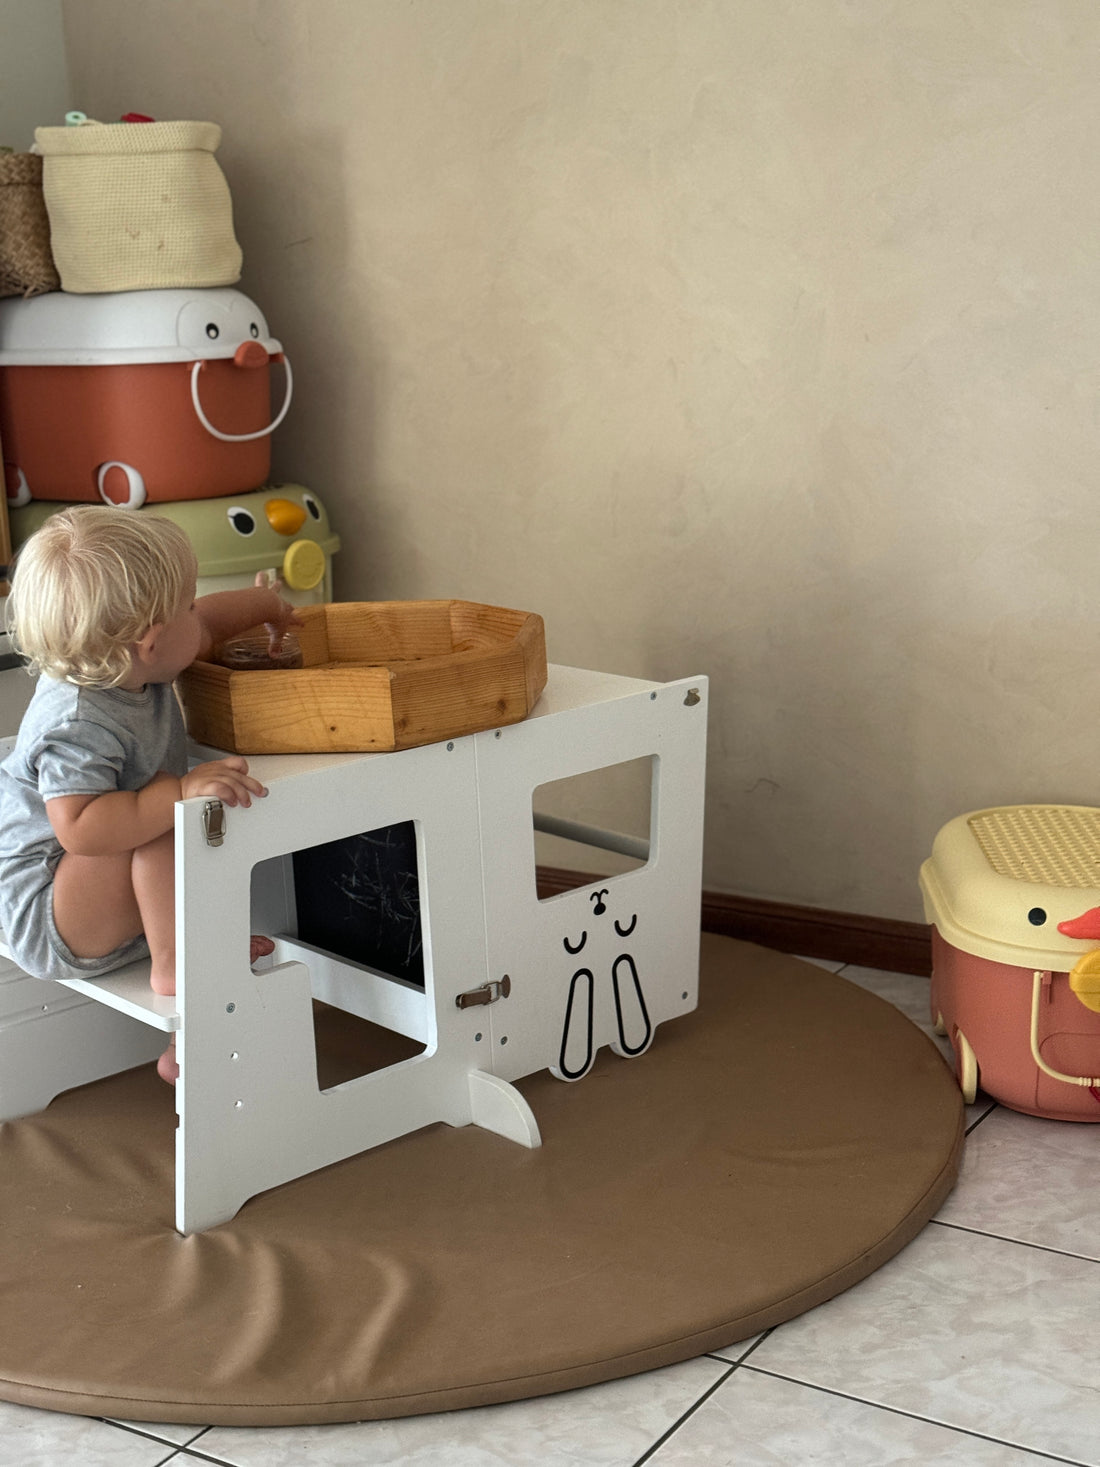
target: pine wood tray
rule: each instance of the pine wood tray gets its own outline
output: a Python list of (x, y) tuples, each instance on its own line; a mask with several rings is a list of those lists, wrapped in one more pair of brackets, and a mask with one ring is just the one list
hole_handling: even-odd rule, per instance
[(195, 741), (240, 754), (400, 750), (521, 721), (530, 713), (547, 680), (544, 623), (537, 614), (459, 600), (329, 603), (299, 608), (303, 666), (299, 669), (234, 671), (212, 662), (197, 661), (180, 676), (178, 686), (189, 733)]

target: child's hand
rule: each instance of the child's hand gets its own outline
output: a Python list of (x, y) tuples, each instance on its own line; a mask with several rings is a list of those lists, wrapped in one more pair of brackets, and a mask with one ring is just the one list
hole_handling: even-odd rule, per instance
[(180, 779), (181, 800), (199, 796), (221, 799), (226, 805), (250, 807), (252, 796), (263, 797), (269, 792), (261, 783), (248, 774), (247, 760), (240, 756), (228, 756), (222, 759), (199, 764)]
[(302, 625), (302, 621), (295, 607), (283, 599), (280, 593), (284, 585), (280, 579), (270, 579), (267, 572), (258, 572), (255, 581), (256, 586), (271, 592), (274, 604), (274, 614), (264, 613), (264, 623), (269, 635), (269, 649), (273, 655), (281, 649), (284, 636), (290, 627)]

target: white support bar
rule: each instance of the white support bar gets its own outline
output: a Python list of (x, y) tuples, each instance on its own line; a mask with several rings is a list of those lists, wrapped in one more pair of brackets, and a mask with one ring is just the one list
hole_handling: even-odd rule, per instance
[(644, 861), (649, 861), (650, 843), (648, 839), (608, 830), (544, 813), (536, 812), (533, 817), (534, 830), (597, 848), (606, 850)]
[(270, 963), (300, 962), (309, 969), (312, 996), (337, 1008), (423, 1043), (428, 1043), (429, 1033), (424, 988), (367, 966), (341, 958), (285, 934), (279, 934)]

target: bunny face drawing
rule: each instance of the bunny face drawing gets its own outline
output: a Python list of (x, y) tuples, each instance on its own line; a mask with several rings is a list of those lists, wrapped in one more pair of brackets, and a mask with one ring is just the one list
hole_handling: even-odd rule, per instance
[(591, 1069), (599, 1043), (597, 1036), (598, 985), (610, 983), (615, 1019), (615, 1035), (609, 1045), (618, 1056), (632, 1058), (644, 1052), (652, 1042), (653, 1028), (646, 1005), (642, 981), (632, 947), (639, 916), (636, 911), (624, 917), (611, 912), (606, 901), (611, 888), (600, 888), (587, 895), (591, 906), (590, 919), (577, 935), (563, 936), (562, 949), (574, 967), (564, 1006), (558, 1062), (549, 1068), (556, 1078), (572, 1082), (583, 1078)]

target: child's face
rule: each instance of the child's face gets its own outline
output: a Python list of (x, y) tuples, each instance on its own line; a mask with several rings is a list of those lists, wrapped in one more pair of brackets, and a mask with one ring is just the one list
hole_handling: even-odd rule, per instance
[(158, 635), (152, 658), (144, 669), (146, 682), (171, 682), (194, 661), (201, 645), (202, 629), (195, 607), (196, 574), (192, 572), (189, 576), (174, 616), (162, 626)]

